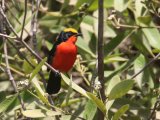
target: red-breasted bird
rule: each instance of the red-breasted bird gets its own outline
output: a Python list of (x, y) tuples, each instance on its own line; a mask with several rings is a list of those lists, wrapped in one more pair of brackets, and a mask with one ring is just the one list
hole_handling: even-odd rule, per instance
[(50, 71), (50, 73), (47, 86), (47, 90), (46, 90), (48, 94), (53, 94), (58, 93), (61, 87), (61, 77), (60, 72), (68, 72), (72, 67), (76, 59), (77, 53), (77, 46), (75, 45), (78, 36), (81, 36), (81, 34), (77, 32), (78, 31), (72, 28), (67, 28), (59, 34), (50, 52), (49, 51), (48, 62), (54, 69), (58, 70), (59, 72), (55, 72)]

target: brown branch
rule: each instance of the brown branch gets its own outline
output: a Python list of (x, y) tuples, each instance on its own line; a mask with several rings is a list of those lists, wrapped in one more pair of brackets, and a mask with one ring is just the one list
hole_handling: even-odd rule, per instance
[[(104, 17), (103, 4), (103, 0), (99, 0), (98, 3), (98, 79), (101, 84), (102, 87), (100, 89), (100, 96), (102, 97), (102, 101), (105, 102), (106, 96), (105, 98), (104, 88), (105, 90), (104, 85), (104, 60), (103, 62), (104, 56), (104, 50), (103, 35), (103, 29), (104, 23), (103, 25)], [(100, 120), (104, 120), (104, 113), (103, 115), (102, 111), (98, 110), (98, 119)]]

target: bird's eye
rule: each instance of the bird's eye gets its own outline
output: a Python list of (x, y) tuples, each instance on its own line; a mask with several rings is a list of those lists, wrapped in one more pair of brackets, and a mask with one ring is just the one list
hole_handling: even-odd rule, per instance
[(67, 32), (65, 35), (65, 36), (67, 39), (72, 36), (72, 33), (71, 32)]

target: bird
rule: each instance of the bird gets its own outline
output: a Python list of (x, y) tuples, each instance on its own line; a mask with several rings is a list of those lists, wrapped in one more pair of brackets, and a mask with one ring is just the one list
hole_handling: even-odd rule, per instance
[(77, 53), (77, 47), (75, 43), (76, 43), (78, 36), (82, 36), (83, 35), (76, 30), (77, 29), (71, 28), (65, 28), (57, 37), (57, 38), (52, 48), (49, 53), (47, 62), (55, 69), (59, 72), (56, 72), (50, 71), (49, 77), (47, 85), (46, 92), (51, 95), (52, 94), (57, 94), (59, 91), (61, 87), (61, 76), (60, 72), (66, 73), (72, 68), (74, 63), (76, 59)]

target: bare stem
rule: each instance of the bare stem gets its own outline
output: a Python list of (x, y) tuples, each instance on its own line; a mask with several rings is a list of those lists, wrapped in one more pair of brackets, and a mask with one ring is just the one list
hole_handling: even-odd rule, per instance
[[(105, 98), (104, 87), (104, 60), (103, 62), (104, 54), (104, 50), (103, 35), (103, 28), (104, 24), (103, 26), (104, 17), (103, 4), (103, 0), (99, 0), (98, 5), (98, 79), (101, 84), (102, 88), (101, 86), (100, 93), (101, 98), (102, 96), (102, 101), (105, 102), (106, 96)], [(104, 115), (99, 109), (98, 114), (98, 119), (100, 120), (104, 120)]]

